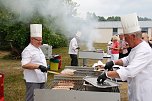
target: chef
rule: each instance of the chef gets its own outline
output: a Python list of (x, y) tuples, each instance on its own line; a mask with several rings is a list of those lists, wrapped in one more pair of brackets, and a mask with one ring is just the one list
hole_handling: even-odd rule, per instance
[(121, 17), (121, 22), (124, 34), (125, 39), (128, 43), (131, 48), (132, 48), (130, 54), (126, 57), (122, 58), (118, 60), (107, 62), (104, 68), (108, 70), (111, 70), (112, 66), (115, 65), (120, 65), (124, 67), (114, 71), (106, 71), (101, 74), (97, 79), (98, 83), (103, 83), (108, 77), (111, 78), (121, 78), (122, 82), (123, 81), (127, 80), (128, 84), (128, 89), (129, 101), (151, 101), (152, 91), (152, 51), (148, 44), (144, 41), (141, 38), (141, 30), (138, 21), (137, 14), (135, 13), (131, 14), (130, 14)]
[(78, 51), (80, 48), (78, 44), (78, 41), (81, 35), (81, 32), (77, 31), (77, 34), (76, 32), (74, 39), (73, 37), (71, 41), (70, 41), (68, 54), (70, 55), (71, 61), (71, 66), (78, 66), (78, 59), (77, 54), (78, 56)]
[(30, 31), (31, 33), (30, 38), (30, 42), (28, 46), (23, 50), (22, 55), (22, 59), (21, 61), (22, 67), (24, 70), (23, 72), (25, 81), (26, 89), (26, 101), (34, 101), (34, 89), (40, 89), (44, 88), (45, 83), (47, 79), (46, 80), (47, 76), (47, 72), (46, 74), (47, 70), (47, 65), (46, 61), (45, 56), (40, 48), (40, 47), (42, 43), (42, 24), (31, 24), (30, 27)]

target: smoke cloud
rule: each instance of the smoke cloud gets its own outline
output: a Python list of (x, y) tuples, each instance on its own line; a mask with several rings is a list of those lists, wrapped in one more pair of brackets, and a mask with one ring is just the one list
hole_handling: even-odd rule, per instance
[[(62, 29), (63, 33), (67, 36), (70, 37), (74, 36), (77, 30), (80, 30), (82, 33), (81, 41), (82, 39), (82, 41), (87, 43), (87, 48), (90, 49), (93, 47), (94, 35), (97, 35), (98, 33), (93, 32), (94, 28), (95, 21), (93, 20), (91, 21), (90, 19), (89, 21), (85, 20), (85, 21), (82, 19), (78, 17), (76, 17), (76, 10), (74, 9), (75, 11), (73, 11), (73, 9), (72, 5), (69, 5), (65, 3), (63, 3), (63, 0), (1, 0), (0, 3), (1, 3), (7, 8), (19, 16), (19, 21), (23, 21), (24, 22), (29, 20), (27, 19), (31, 19), (33, 15), (37, 12), (42, 16), (47, 19), (49, 19), (50, 16), (55, 19), (53, 23), (56, 23), (55, 24), (54, 28), (57, 29)], [(48, 25), (52, 23), (53, 22), (48, 22), (47, 28), (48, 27), (49, 29), (50, 25)], [(71, 12), (74, 12), (72, 16), (67, 14), (71, 14)]]

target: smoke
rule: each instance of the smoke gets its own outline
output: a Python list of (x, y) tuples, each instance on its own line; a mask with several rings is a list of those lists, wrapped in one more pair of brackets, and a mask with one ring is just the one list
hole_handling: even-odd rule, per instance
[(97, 24), (98, 24), (96, 20), (94, 19), (90, 19), (88, 20), (87, 20), (83, 26), (80, 27), (82, 27), (82, 31), (83, 35), (81, 38), (81, 40), (83, 40), (86, 44), (86, 46), (87, 50), (94, 51), (95, 49), (95, 47), (93, 46), (96, 41), (97, 38), (98, 40), (101, 36), (101, 32), (100, 34), (99, 31), (96, 30)]
[[(54, 23), (54, 29), (60, 29), (67, 37), (71, 37), (75, 35), (76, 31), (79, 30), (82, 32), (82, 36), (81, 40), (86, 43), (88, 49), (91, 49), (93, 46), (94, 35), (96, 35), (97, 34), (91, 31), (94, 29), (95, 20), (84, 20), (78, 17), (76, 17), (76, 11), (77, 10), (73, 9), (73, 5), (69, 5), (61, 0), (1, 0), (0, 3), (1, 3), (12, 12), (13, 12), (19, 16), (18, 20), (21, 21), (25, 22), (31, 19), (36, 12), (42, 16), (47, 19), (48, 23), (47, 27), (50, 28), (51, 24), (52, 23)], [(54, 22), (49, 21), (50, 16), (52, 18), (54, 18)], [(73, 14), (72, 16), (68, 14)], [(76, 5), (75, 3), (74, 5)]]
[(19, 16), (18, 21), (27, 22), (32, 18), (35, 13), (37, 13), (41, 16), (43, 16), (48, 22), (51, 17), (53, 20), (54, 18), (54, 22), (49, 21), (47, 27), (48, 25), (48, 29), (49, 27), (53, 22), (55, 24), (53, 25), (57, 25), (53, 28), (58, 29), (67, 29), (67, 33), (68, 32), (74, 29), (69, 25), (73, 22), (73, 16), (70, 15), (70, 16), (67, 14), (73, 14), (75, 13), (72, 8), (73, 5), (67, 5), (69, 4), (64, 1), (66, 0), (1, 0), (1, 3), (12, 12), (18, 15)]

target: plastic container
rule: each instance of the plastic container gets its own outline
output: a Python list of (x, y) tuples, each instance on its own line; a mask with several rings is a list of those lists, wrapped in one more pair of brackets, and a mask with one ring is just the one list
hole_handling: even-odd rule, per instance
[(60, 70), (62, 62), (61, 61), (61, 56), (60, 55), (54, 58), (59, 60), (59, 64), (58, 67)]
[(59, 67), (59, 60), (55, 58), (51, 58), (50, 61), (50, 70), (57, 71), (58, 71)]
[(4, 101), (4, 74), (0, 73), (0, 101)]

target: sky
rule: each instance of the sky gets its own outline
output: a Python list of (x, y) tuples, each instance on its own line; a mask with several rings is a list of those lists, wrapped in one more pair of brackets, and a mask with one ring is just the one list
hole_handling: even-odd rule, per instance
[(80, 6), (76, 9), (78, 9), (78, 13), (80, 17), (85, 18), (86, 12), (90, 12), (93, 13), (93, 12), (98, 16), (102, 16), (106, 17), (111, 16), (118, 16), (125, 15), (130, 13), (134, 13), (136, 12), (138, 16), (143, 17), (145, 17), (152, 18), (152, 0), (73, 0), (76, 1), (79, 5)]

